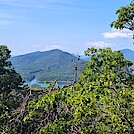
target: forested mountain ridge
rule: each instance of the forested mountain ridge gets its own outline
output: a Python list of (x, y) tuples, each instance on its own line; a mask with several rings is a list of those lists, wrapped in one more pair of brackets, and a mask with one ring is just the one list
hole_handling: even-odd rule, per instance
[(58, 49), (55, 49), (53, 50), (41, 52), (39, 51), (22, 55), (13, 57), (10, 59), (13, 65), (13, 66), (18, 73), (20, 73), (24, 80), (29, 81), (35, 78), (39, 81), (49, 80), (47, 81), (55, 80), (64, 81), (68, 80), (70, 81), (74, 79), (74, 66), (76, 62), (79, 62), (78, 65), (78, 74), (82, 70), (86, 63), (84, 60), (80, 60), (78, 61), (76, 57), (70, 54), (71, 53), (64, 52)]
[[(39, 51), (26, 54), (18, 56), (15, 56), (10, 59), (13, 65), (13, 66), (18, 73), (20, 73), (24, 80), (29, 81), (35, 78), (39, 81), (50, 80), (48, 81), (55, 80), (64, 81), (69, 80), (69, 81), (74, 79), (74, 66), (77, 61), (77, 57), (67, 52), (64, 52), (58, 49), (55, 49), (53, 50), (41, 52)], [(134, 62), (134, 51), (133, 51), (129, 49), (122, 49), (124, 50), (120, 50), (124, 55), (127, 60), (132, 60), (130, 61)], [(83, 59), (79, 61), (78, 66), (78, 72), (80, 73), (86, 63), (87, 60), (88, 62), (90, 58), (86, 56), (82, 56), (79, 58)]]

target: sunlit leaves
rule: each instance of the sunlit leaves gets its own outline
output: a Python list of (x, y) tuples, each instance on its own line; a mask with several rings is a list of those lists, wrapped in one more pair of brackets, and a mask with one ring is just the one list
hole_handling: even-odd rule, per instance
[[(113, 27), (117, 29), (121, 29), (119, 30), (124, 29), (128, 29), (132, 31), (134, 31), (134, 0), (132, 0), (132, 1), (129, 6), (125, 7), (122, 7), (116, 11), (116, 13), (118, 16), (117, 20), (112, 22), (111, 27)], [(134, 33), (133, 35), (133, 40), (134, 38)]]

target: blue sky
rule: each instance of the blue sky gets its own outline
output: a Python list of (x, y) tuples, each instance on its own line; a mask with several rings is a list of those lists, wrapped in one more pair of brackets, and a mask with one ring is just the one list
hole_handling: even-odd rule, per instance
[(12, 55), (18, 55), (31, 52), (38, 51), (44, 51), (52, 49), (59, 49), (73, 53), (78, 53), (83, 54), (85, 50), (89, 47), (110, 47), (115, 50), (119, 50), (121, 49), (128, 48), (134, 50), (133, 41), (129, 35), (131, 34), (129, 30), (118, 31), (110, 27), (110, 23), (117, 18), (117, 15), (115, 14), (116, 10), (123, 6), (129, 5), (130, 0), (0, 0), (0, 44), (4, 44), (8, 46), (8, 48), (12, 51)]

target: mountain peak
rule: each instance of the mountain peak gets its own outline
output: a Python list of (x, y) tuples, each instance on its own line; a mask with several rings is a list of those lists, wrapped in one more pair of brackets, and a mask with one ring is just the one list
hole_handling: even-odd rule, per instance
[[(77, 61), (77, 58), (74, 56), (70, 56), (71, 54), (58, 49), (54, 49), (52, 50), (41, 52), (39, 51), (27, 54), (14, 57), (11, 58), (11, 61), (13, 66), (19, 74), (21, 74), (24, 80), (29, 81), (36, 77), (37, 81), (42, 81), (46, 80), (51, 81), (53, 80), (66, 81), (66, 80), (71, 81), (74, 79), (74, 62), (72, 62), (71, 58), (75, 61)], [(86, 62), (82, 60), (80, 60), (79, 65), (80, 69), (84, 67)], [(78, 74), (80, 72), (79, 70)]]
[[(50, 52), (64, 52), (62, 50), (59, 49), (52, 49), (52, 50), (48, 50), (47, 52), (51, 51)], [(46, 52), (46, 51), (45, 51)]]
[(123, 49), (119, 51), (124, 52), (133, 52), (134, 54), (134, 51), (130, 49)]
[(123, 50), (119, 50), (124, 54), (125, 59), (130, 60), (133, 62), (134, 62), (134, 51), (130, 49), (121, 49)]

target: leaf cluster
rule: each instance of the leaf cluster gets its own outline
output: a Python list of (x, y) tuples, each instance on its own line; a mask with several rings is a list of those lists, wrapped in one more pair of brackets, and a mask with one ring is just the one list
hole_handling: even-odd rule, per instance
[[(128, 29), (132, 31), (134, 31), (134, 0), (130, 3), (130, 5), (126, 7), (122, 7), (116, 11), (117, 16), (118, 14), (118, 19), (117, 20), (112, 22), (111, 27), (115, 27), (114, 28), (122, 30), (123, 29)], [(134, 33), (133, 35), (133, 40), (134, 38)]]

